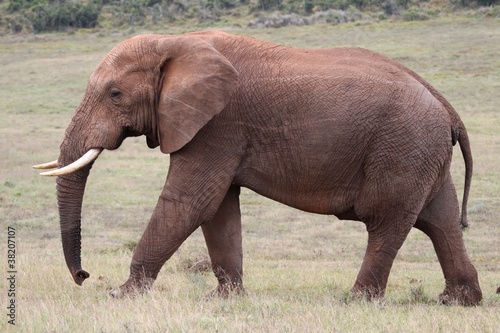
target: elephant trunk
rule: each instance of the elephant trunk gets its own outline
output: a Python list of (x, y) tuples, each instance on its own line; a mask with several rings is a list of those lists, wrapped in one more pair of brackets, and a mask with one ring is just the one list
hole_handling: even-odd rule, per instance
[(57, 194), (63, 250), (66, 263), (76, 284), (81, 285), (85, 279), (89, 277), (89, 273), (82, 269), (81, 264), (81, 215), (83, 196), (88, 175), (90, 170), (90, 165), (84, 168), (67, 175), (57, 177)]

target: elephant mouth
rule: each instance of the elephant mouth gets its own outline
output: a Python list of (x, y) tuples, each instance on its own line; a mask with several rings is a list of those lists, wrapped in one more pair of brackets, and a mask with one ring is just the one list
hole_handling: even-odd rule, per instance
[(89, 150), (83, 155), (78, 159), (72, 163), (65, 166), (61, 168), (58, 168), (59, 165), (57, 160), (46, 163), (40, 164), (33, 166), (33, 168), (38, 169), (49, 169), (56, 168), (58, 169), (40, 173), (40, 175), (45, 176), (59, 176), (69, 174), (82, 168), (88, 165), (94, 161), (100, 154), (103, 150), (103, 148), (94, 148)]

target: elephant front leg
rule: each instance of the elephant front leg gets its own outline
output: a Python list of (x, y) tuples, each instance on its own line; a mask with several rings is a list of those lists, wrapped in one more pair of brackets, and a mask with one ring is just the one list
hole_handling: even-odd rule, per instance
[(234, 291), (239, 292), (243, 291), (242, 274), (243, 274), (242, 263), (242, 241), (241, 216), (239, 202), (240, 187), (232, 185), (230, 188), (217, 212), (213, 218), (202, 225), (203, 232), (211, 260), (214, 273), (218, 280), (218, 286), (213, 295), (227, 296), (229, 293)]
[(143, 293), (151, 289), (152, 285), (164, 263), (168, 260), (190, 234), (197, 229), (199, 225), (195, 216), (193, 216), (191, 205), (171, 195), (165, 195), (165, 192), (159, 199), (157, 205), (146, 229), (135, 249), (130, 268), (130, 274), (128, 280), (120, 287), (111, 291), (110, 295), (114, 297), (120, 297)]

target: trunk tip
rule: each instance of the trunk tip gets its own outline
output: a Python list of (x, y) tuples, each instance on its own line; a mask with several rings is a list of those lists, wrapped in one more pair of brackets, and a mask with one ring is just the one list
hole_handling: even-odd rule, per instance
[(73, 278), (76, 284), (77, 284), (80, 286), (81, 286), (84, 280), (90, 277), (90, 274), (84, 270), (80, 269), (73, 274)]

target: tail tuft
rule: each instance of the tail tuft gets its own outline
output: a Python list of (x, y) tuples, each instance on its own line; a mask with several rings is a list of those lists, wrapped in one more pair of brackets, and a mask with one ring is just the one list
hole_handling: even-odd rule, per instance
[(467, 217), (462, 215), (461, 217), (460, 215), (460, 221), (459, 223), (462, 231), (466, 230), (465, 229), (469, 228), (468, 221), (467, 222)]

